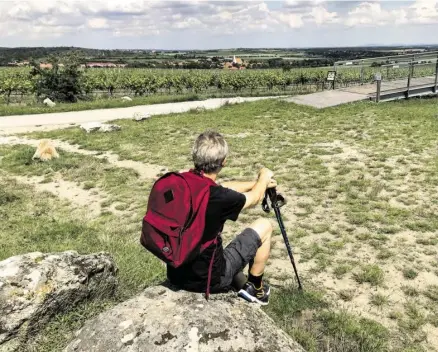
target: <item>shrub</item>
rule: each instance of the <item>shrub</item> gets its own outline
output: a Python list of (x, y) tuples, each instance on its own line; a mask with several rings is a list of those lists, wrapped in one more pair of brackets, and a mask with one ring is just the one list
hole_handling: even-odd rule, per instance
[(42, 100), (49, 97), (52, 101), (65, 102), (76, 102), (80, 99), (84, 99), (83, 90), (83, 82), (82, 78), (83, 74), (79, 67), (79, 61), (76, 56), (68, 56), (63, 62), (64, 66), (62, 68), (58, 59), (53, 56), (48, 62), (53, 65), (51, 69), (42, 69), (36, 62), (32, 62), (32, 66), (31, 75), (35, 81), (35, 92), (37, 99)]

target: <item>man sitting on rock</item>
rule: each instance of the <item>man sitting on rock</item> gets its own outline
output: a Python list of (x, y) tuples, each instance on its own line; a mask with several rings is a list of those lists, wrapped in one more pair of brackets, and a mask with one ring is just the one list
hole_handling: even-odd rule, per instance
[[(250, 302), (254, 302), (264, 305), (268, 304), (270, 292), (269, 286), (263, 283), (262, 279), (266, 263), (269, 257), (272, 228), (270, 221), (265, 218), (260, 218), (246, 228), (223, 250), (221, 234), (226, 220), (236, 221), (241, 211), (257, 205), (262, 201), (267, 188), (275, 187), (276, 183), (273, 179), (273, 172), (266, 168), (260, 170), (257, 182), (225, 182), (220, 185), (211, 186), (209, 199), (206, 211), (203, 244), (218, 237), (217, 243), (211, 245), (201, 252), (199, 256), (189, 263), (177, 268), (167, 267), (167, 275), (171, 283), (187, 290), (201, 292), (207, 287), (209, 267), (212, 262), (210, 292), (219, 292), (226, 291), (233, 287), (238, 290), (239, 296)], [(192, 154), (196, 172), (201, 172), (215, 183), (219, 173), (225, 164), (228, 151), (228, 145), (222, 136), (215, 132), (205, 132), (198, 137), (193, 147)], [(243, 276), (242, 271), (249, 263), (249, 275), (246, 283), (238, 284), (236, 278)]]

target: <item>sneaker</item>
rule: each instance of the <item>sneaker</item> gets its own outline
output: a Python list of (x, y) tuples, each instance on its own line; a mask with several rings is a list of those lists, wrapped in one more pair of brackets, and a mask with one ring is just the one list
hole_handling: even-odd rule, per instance
[(258, 289), (255, 288), (254, 284), (250, 283), (252, 282), (247, 282), (243, 288), (239, 291), (238, 296), (243, 298), (249, 302), (254, 303), (252, 302), (258, 303), (262, 305), (268, 305), (269, 301), (270, 291), (270, 287), (266, 284), (262, 283), (262, 286)]

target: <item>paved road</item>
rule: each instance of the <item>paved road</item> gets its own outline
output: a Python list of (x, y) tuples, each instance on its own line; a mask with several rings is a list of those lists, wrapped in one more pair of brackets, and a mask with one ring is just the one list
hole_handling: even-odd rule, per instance
[[(338, 105), (365, 100), (369, 100), (371, 96), (376, 95), (376, 84), (366, 84), (362, 85), (354, 86), (309, 94), (296, 96), (285, 99), (286, 101), (309, 106), (321, 109)], [(402, 89), (406, 90), (407, 84), (407, 79), (401, 79), (392, 81), (384, 82), (382, 80), (381, 93)], [(435, 79), (434, 75), (429, 77), (417, 78), (411, 80), (411, 88), (425, 86), (433, 86)]]
[(30, 115), (8, 116), (0, 117), (0, 134), (7, 134), (64, 128), (71, 125), (80, 124), (88, 122), (102, 122), (120, 119), (128, 119), (132, 118), (134, 113), (139, 112), (155, 115), (186, 112), (192, 109), (200, 108), (211, 109), (215, 109), (220, 107), (227, 103), (238, 103), (257, 100), (279, 98), (277, 97), (248, 97), (240, 98), (224, 98), (210, 99), (202, 101), (196, 101), (148, 105), (138, 106), (123, 108), (91, 110), (72, 112), (65, 112)]

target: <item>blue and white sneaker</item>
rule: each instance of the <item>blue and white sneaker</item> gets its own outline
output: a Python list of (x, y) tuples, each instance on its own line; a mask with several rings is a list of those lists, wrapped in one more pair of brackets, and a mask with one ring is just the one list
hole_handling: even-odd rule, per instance
[(269, 285), (262, 283), (261, 287), (257, 289), (252, 282), (247, 282), (242, 289), (238, 292), (238, 296), (243, 298), (249, 302), (253, 303), (257, 303), (263, 305), (268, 305), (270, 293), (270, 289)]

